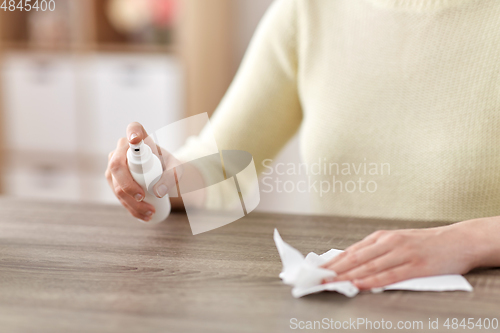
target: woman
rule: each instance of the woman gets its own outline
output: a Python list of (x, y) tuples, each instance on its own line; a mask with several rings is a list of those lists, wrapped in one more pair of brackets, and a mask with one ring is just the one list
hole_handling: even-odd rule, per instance
[[(410, 278), (439, 274), (464, 273), (476, 267), (500, 265), (500, 243), (495, 239), (500, 231), (500, 138), (496, 131), (500, 126), (500, 2), (494, 0), (276, 0), (259, 26), (235, 80), (212, 118), (212, 124), (219, 148), (244, 150), (251, 153), (259, 171), (265, 159), (272, 158), (300, 126), (302, 159), (309, 164), (321, 161), (358, 164), (367, 161), (390, 165), (390, 174), (377, 177), (377, 191), (311, 193), (315, 213), (375, 218), (439, 221), (465, 221), (448, 226), (417, 230), (379, 231), (348, 248), (345, 253), (324, 266), (338, 273), (336, 280), (351, 280), (361, 289), (375, 288)], [(129, 142), (136, 143), (147, 135), (141, 126), (135, 123), (127, 129), (128, 140), (122, 139), (110, 160), (106, 175), (111, 186), (124, 205), (134, 216), (147, 220), (155, 209), (141, 201), (145, 193), (132, 180), (126, 167), (125, 154)], [(337, 174), (336, 180), (349, 181), (353, 175)], [(318, 180), (331, 179), (331, 174), (313, 175)], [(157, 185), (158, 196), (164, 195), (168, 189)], [(204, 138), (203, 134), (197, 139), (200, 146)]]

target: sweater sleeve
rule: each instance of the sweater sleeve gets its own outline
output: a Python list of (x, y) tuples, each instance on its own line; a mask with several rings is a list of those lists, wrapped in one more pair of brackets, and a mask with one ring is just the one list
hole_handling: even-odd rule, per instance
[[(190, 139), (182, 149), (174, 154), (181, 160), (187, 160), (189, 155), (203, 148), (205, 141), (214, 136), (219, 150), (243, 150), (252, 154), (258, 174), (263, 170), (262, 161), (269, 158), (273, 158), (298, 129), (302, 119), (302, 115), (297, 86), (297, 24), (295, 0), (276, 0), (267, 11), (260, 23), (254, 35), (240, 67), (233, 81), (211, 119), (212, 136), (207, 127), (196, 137)], [(201, 172), (207, 177), (207, 170)]]

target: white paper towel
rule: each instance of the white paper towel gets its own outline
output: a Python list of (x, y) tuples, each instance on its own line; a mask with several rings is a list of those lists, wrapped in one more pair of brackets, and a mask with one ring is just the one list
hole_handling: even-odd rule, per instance
[[(342, 250), (332, 249), (320, 255), (310, 252), (305, 258), (299, 251), (283, 241), (276, 228), (274, 234), (274, 240), (283, 264), (283, 269), (279, 276), (285, 284), (293, 285), (292, 295), (297, 298), (313, 293), (324, 291), (336, 291), (349, 297), (353, 297), (359, 293), (359, 289), (349, 281), (335, 282), (325, 284), (321, 284), (323, 279), (336, 276), (335, 272), (318, 267), (323, 265), (342, 252)], [(454, 290), (469, 291), (474, 290), (467, 280), (462, 275), (441, 275), (407, 280), (372, 290), (374, 292), (382, 292), (385, 290), (403, 290), (426, 291), (450, 291)]]

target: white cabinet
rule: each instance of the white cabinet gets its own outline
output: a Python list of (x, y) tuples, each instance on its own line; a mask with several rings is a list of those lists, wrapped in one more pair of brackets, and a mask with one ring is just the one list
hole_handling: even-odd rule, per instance
[(144, 125), (147, 131), (151, 133), (168, 124), (183, 118), (182, 103), (182, 79), (180, 66), (174, 57), (157, 55), (143, 56), (105, 55), (101, 54), (87, 59), (83, 65), (83, 76), (85, 84), (88, 89), (89, 105), (86, 122), (88, 127), (92, 131), (85, 134), (82, 149), (87, 153), (100, 153), (106, 155), (115, 148), (118, 138), (126, 136), (126, 127), (130, 122), (137, 121)]
[[(38, 54), (17, 52), (8, 54), (3, 62), (2, 81), (4, 92), (5, 147), (10, 151), (7, 157), (6, 170), (3, 175), (7, 194), (44, 199), (69, 200), (85, 200), (107, 202), (117, 202), (107, 184), (104, 175), (108, 153), (115, 148), (118, 139), (125, 136), (126, 125), (133, 121), (142, 122), (148, 131), (153, 132), (165, 125), (183, 118), (182, 72), (178, 62), (174, 57), (165, 55), (128, 55), (98, 54), (76, 57), (70, 54)], [(185, 138), (181, 135), (175, 145), (180, 146)]]
[(51, 151), (73, 153), (77, 146), (77, 131), (75, 87), (76, 79), (74, 63), (70, 56), (45, 54), (35, 55), (29, 55), (21, 53), (12, 53), (6, 55), (4, 59), (3, 77), (4, 99), (4, 112), (6, 147), (13, 150)]
[(4, 108), (4, 146), (7, 150), (3, 175), (6, 193), (14, 196), (61, 200), (78, 200), (80, 192), (79, 180), (75, 163), (77, 148), (77, 121), (76, 76), (75, 67), (71, 57), (59, 54), (39, 54), (9, 53), (4, 57), (2, 77)]
[(47, 200), (66, 200), (75, 201), (81, 199), (81, 185), (78, 165), (75, 156), (65, 153), (47, 153), (43, 152), (39, 153), (27, 152), (12, 152), (8, 157), (6, 163), (7, 164), (3, 173), (4, 183), (4, 187), (7, 194), (19, 197), (32, 198)]

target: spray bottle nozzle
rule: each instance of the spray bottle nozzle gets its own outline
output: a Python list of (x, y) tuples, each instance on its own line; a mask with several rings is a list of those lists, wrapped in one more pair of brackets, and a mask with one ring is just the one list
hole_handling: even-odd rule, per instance
[(137, 144), (128, 143), (131, 149), (134, 153), (139, 155), (144, 144), (143, 140), (141, 140), (141, 142)]

